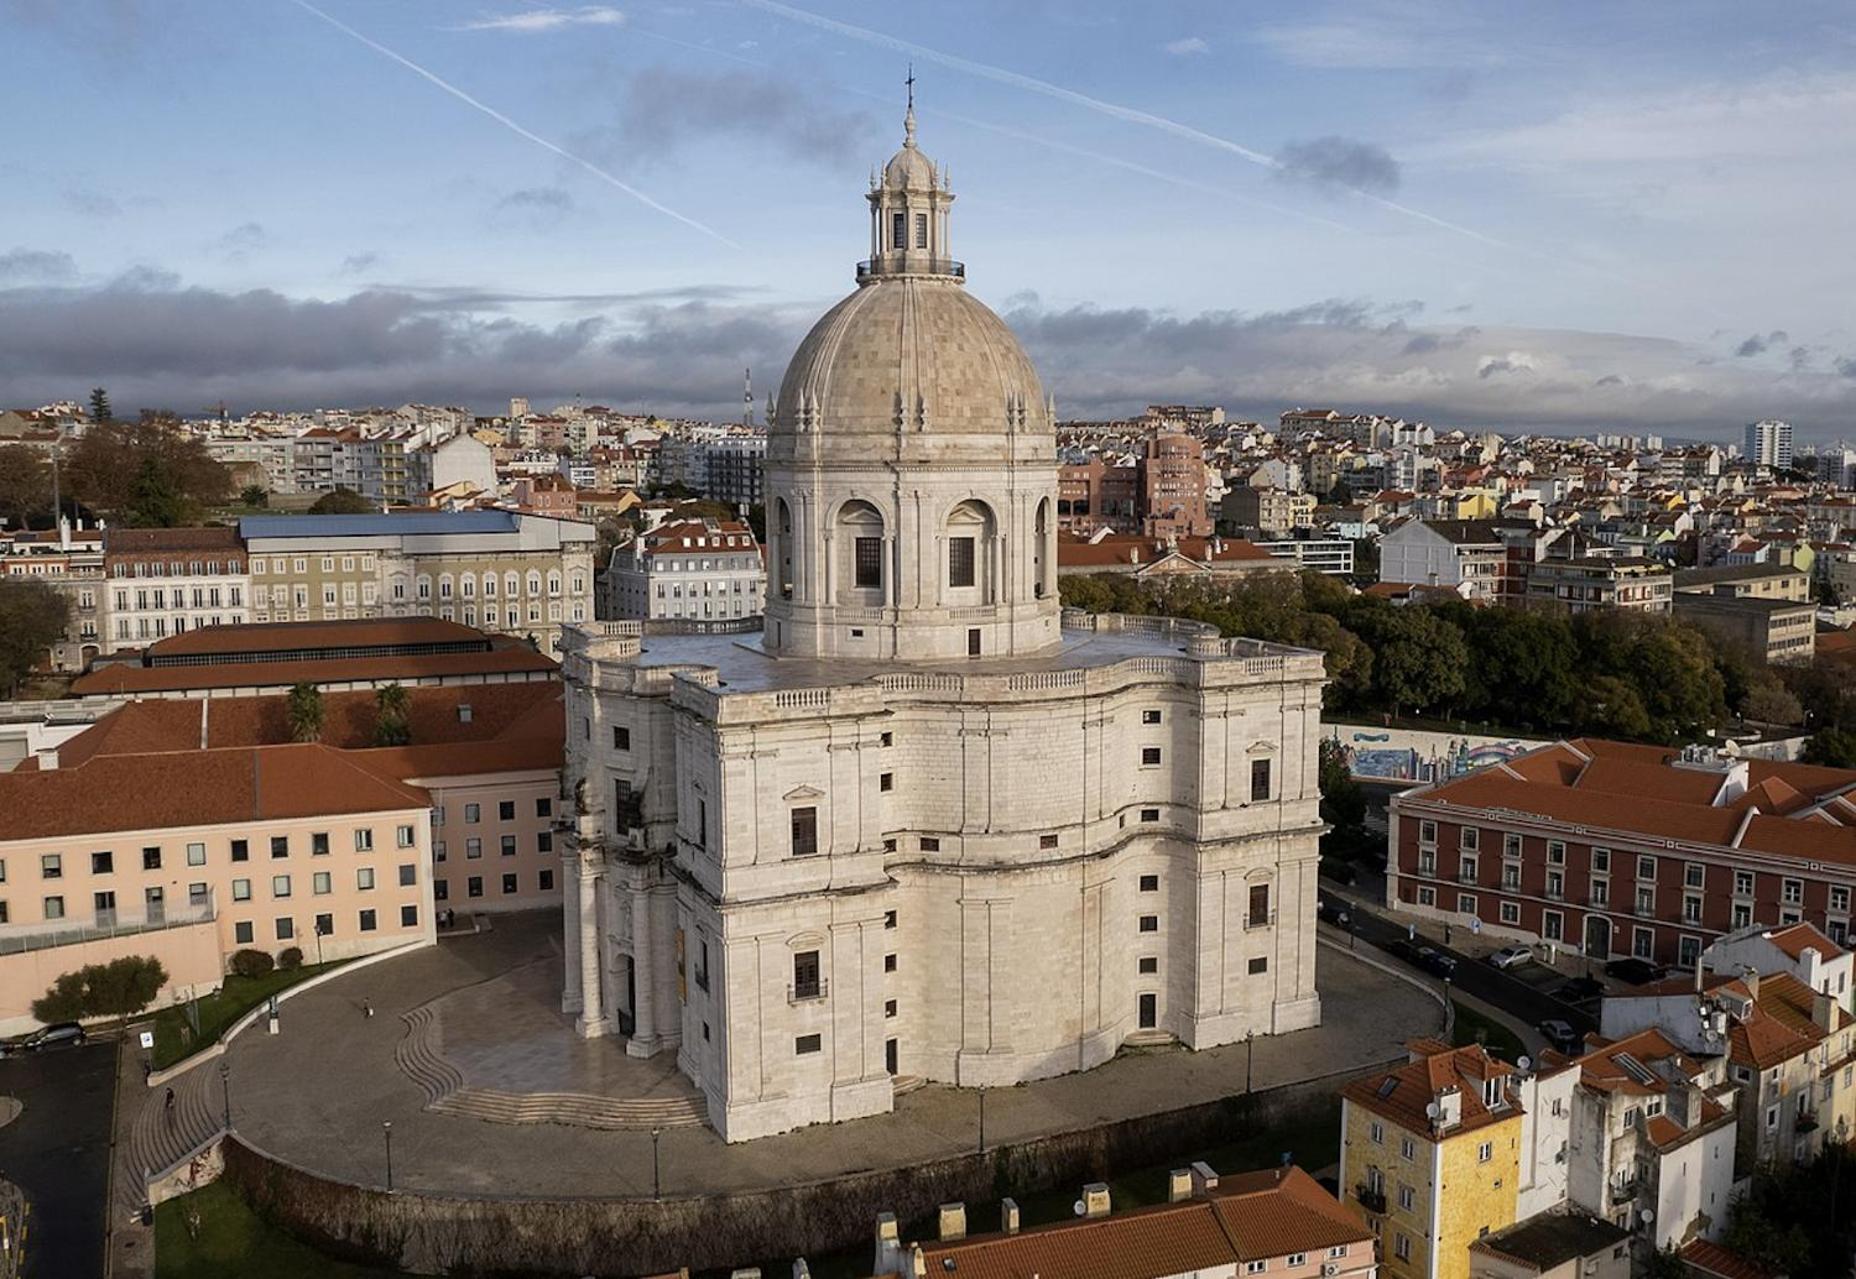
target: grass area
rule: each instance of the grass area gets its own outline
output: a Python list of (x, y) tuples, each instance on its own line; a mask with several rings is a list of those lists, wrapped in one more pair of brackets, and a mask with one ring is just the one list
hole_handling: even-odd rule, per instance
[[(156, 1208), (156, 1270), (162, 1279), (242, 1279), (260, 1275), (268, 1279), (384, 1279), (404, 1272), (359, 1266), (334, 1260), (271, 1226), (256, 1214), (222, 1181), (167, 1202)], [(189, 1214), (198, 1214), (197, 1233), (189, 1228)]]
[(220, 990), (197, 1001), (200, 1032), (194, 1034), (185, 1003), (162, 1008), (155, 1016), (155, 1043), (153, 1058), (155, 1069), (164, 1069), (215, 1040), (241, 1016), (276, 993), (335, 967), (346, 961), (335, 961), (322, 965), (306, 965), (290, 971), (276, 970), (255, 979), (227, 974)]
[(1506, 1026), (1454, 999), (1455, 1016), (1453, 1042), (1456, 1047), (1481, 1042), (1491, 1054), (1513, 1064), (1526, 1050), (1518, 1037)]

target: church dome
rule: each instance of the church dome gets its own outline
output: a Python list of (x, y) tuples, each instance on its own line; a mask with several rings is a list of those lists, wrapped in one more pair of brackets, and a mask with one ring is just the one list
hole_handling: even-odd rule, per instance
[(787, 369), (778, 398), (773, 434), (815, 429), (828, 449), (831, 437), (847, 435), (1052, 433), (1049, 410), (1036, 370), (1011, 330), (991, 309), (967, 293), (961, 281), (933, 276), (902, 275), (872, 279), (827, 312), (801, 343)]
[(920, 190), (934, 188), (937, 184), (937, 176), (934, 164), (917, 148), (912, 139), (892, 156), (883, 171), (883, 184), (887, 186)]

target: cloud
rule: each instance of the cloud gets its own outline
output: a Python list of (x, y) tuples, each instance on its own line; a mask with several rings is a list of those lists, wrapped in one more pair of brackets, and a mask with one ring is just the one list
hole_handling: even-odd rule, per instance
[(370, 251), (350, 255), (344, 258), (338, 271), (339, 275), (357, 275), (367, 272), (379, 264), (381, 260), (379, 255)]
[(1400, 183), (1400, 165), (1385, 149), (1377, 145), (1343, 137), (1330, 135), (1303, 142), (1292, 142), (1284, 146), (1277, 156), (1280, 165), (1279, 174), (1286, 179), (1326, 187), (1340, 187), (1377, 195), (1386, 195), (1396, 191)]
[(226, 231), (214, 244), (215, 249), (229, 257), (238, 259), (268, 243), (269, 237), (264, 227), (256, 222), (246, 222)]
[(625, 15), (621, 10), (608, 6), (584, 6), (567, 9), (536, 9), (500, 16), (489, 16), (465, 23), (453, 29), (468, 31), (494, 31), (528, 34), (548, 32), (575, 26), (619, 26), (625, 23)]
[(797, 159), (840, 164), (858, 156), (874, 134), (874, 122), (866, 112), (834, 109), (808, 90), (769, 75), (747, 70), (705, 73), (655, 67), (631, 75), (620, 98), (616, 129), (595, 132), (598, 145), (621, 149), (629, 158), (663, 158), (683, 147), (719, 135), (772, 146)]
[(1210, 49), (1209, 43), (1201, 37), (1195, 35), (1167, 42), (1162, 47), (1166, 53), (1176, 56), (1190, 56), (1208, 53)]
[(29, 249), (21, 247), (0, 254), (0, 286), (62, 283), (75, 279), (77, 272), (75, 261), (70, 255), (63, 252)]
[(1756, 334), (1747, 337), (1736, 347), (1735, 355), (1742, 358), (1757, 356), (1766, 352), (1770, 347), (1782, 345), (1789, 340), (1789, 335), (1784, 330), (1775, 330), (1764, 336)]
[[(183, 407), (225, 399), (236, 406), (289, 408), (418, 400), (490, 408), (517, 389), (542, 398), (576, 394), (635, 409), (731, 420), (739, 410), (740, 367), (750, 365), (772, 385), (819, 309), (767, 302), (730, 286), (576, 295), (528, 293), (485, 285), (370, 287), (330, 300), (296, 299), (271, 290), (232, 292), (188, 286), (171, 275), (146, 267), (103, 285), (0, 285), (0, 403), (36, 403), (77, 395), (101, 381), (121, 405)], [(1457, 426), (1531, 430), (1637, 429), (1679, 437), (1732, 438), (1743, 422), (1774, 415), (1794, 422), (1805, 439), (1829, 439), (1856, 414), (1856, 351), (1831, 368), (1801, 373), (1733, 359), (1700, 366), (1701, 344), (1609, 333), (1423, 324), (1418, 305), (1333, 297), (1270, 312), (1208, 311), (1180, 314), (1144, 308), (1058, 307), (1020, 294), (1003, 309), (1066, 415), (1119, 416), (1152, 402), (1219, 402), (1236, 415), (1269, 419), (1288, 405), (1330, 402)], [(558, 322), (562, 305), (583, 312)]]
[(81, 215), (98, 218), (111, 218), (119, 216), (123, 211), (119, 202), (114, 198), (102, 192), (81, 188), (70, 188), (63, 193), (63, 198), (67, 206)]
[(576, 204), (571, 193), (560, 187), (540, 187), (516, 190), (498, 200), (491, 210), (492, 220), (500, 225), (537, 230), (550, 229), (559, 225), (575, 210)]

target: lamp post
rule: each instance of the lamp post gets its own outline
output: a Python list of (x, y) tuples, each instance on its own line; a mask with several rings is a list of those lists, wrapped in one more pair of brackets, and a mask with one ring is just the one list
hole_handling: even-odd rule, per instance
[(393, 1170), (391, 1150), (391, 1143), (392, 1121), (386, 1120), (382, 1125), (385, 1144), (386, 1162), (386, 1189), (390, 1194), (393, 1190)]
[(1248, 1029), (1245, 1037), (1246, 1049), (1246, 1077), (1245, 1092), (1249, 1093), (1252, 1089), (1252, 1082), (1253, 1076), (1252, 1065), (1254, 1057), (1254, 1028)]
[(222, 1084), (223, 1116), (223, 1128), (229, 1133), (231, 1129), (230, 1103), (229, 1096), (229, 1064), (222, 1058), (218, 1067), (218, 1071)]
[(985, 1085), (980, 1085), (978, 1093), (978, 1153), (983, 1154), (985, 1150), (985, 1112), (986, 1090)]
[(661, 1128), (654, 1127), (652, 1131), (653, 1171), (654, 1200), (662, 1200), (661, 1185), (660, 1144)]

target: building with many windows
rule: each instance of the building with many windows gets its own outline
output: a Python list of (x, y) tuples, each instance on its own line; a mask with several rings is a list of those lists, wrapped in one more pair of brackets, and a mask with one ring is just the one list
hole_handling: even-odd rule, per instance
[(1460, 778), (1407, 791), (1392, 800), (1388, 855), (1387, 907), (1468, 925), (1477, 919), (1487, 932), (1579, 951), (1597, 961), (1631, 955), (1692, 970), (1709, 944), (1747, 926), (1811, 923), (1840, 945), (1850, 937), (1852, 891), (1856, 891), (1856, 771), (1752, 759), (1725, 759), (1660, 747), (1583, 739), (1554, 744)]
[(629, 544), (615, 548), (605, 580), (608, 604), (602, 615), (610, 618), (651, 620), (674, 619), (698, 624), (737, 623), (760, 616), (765, 606), (766, 573), (761, 551), (751, 528), (743, 522), (707, 520), (679, 520), (638, 535)]
[(241, 624), (249, 619), (250, 576), (245, 548), (236, 529), (220, 527), (146, 529), (107, 528), (104, 537), (104, 598), (103, 653), (138, 647), (168, 636), (211, 626)]
[(1783, 469), (1791, 467), (1793, 460), (1793, 428), (1791, 424), (1780, 420), (1767, 419), (1746, 425), (1744, 435), (1743, 456), (1758, 467)]
[(1664, 614), (1670, 612), (1673, 591), (1672, 574), (1668, 566), (1653, 560), (1634, 557), (1579, 557), (1566, 559), (1540, 559), (1529, 566), (1525, 582), (1525, 600), (1531, 604), (1557, 611), (1573, 614), (1596, 610), (1618, 610)]
[(992, 1087), (1093, 1067), (1131, 1043), (1222, 1044), (1317, 1024), (1315, 927), (1321, 656), (1166, 619), (1061, 614), (1057, 592), (1055, 443), (1049, 402), (1011, 330), (965, 290), (965, 268), (947, 255), (950, 190), (915, 141), (912, 111), (904, 142), (869, 195), (871, 257), (857, 267), (858, 288), (817, 323), (789, 364), (770, 430), (767, 475), (770, 591), (761, 635), (641, 636), (637, 622), (566, 628), (569, 793), (565, 1006), (585, 1036), (622, 1035), (632, 1055), (673, 1054), (728, 1142), (892, 1110), (899, 1078)]
[(61, 519), (58, 530), (36, 531), (24, 530), (0, 534), (0, 576), (39, 581), (63, 596), (70, 608), (63, 638), (47, 654), (53, 670), (80, 671), (102, 651), (107, 621), (103, 536), (101, 529), (73, 528), (69, 519)]

